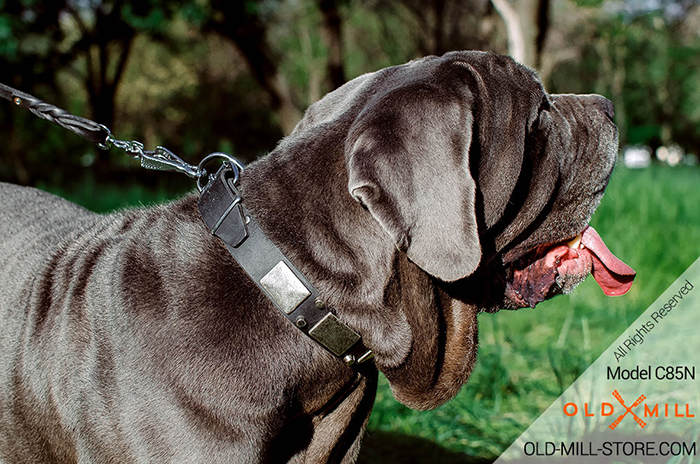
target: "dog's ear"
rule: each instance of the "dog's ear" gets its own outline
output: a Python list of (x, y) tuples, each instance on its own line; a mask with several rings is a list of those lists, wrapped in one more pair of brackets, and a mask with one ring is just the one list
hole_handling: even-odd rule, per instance
[(479, 265), (481, 254), (475, 211), (476, 184), (470, 173), (469, 151), (472, 140), (472, 94), (463, 86), (459, 89), (433, 85), (428, 82), (416, 82), (409, 85), (404, 85), (374, 96), (352, 124), (345, 148), (348, 173), (348, 189), (352, 196), (370, 211), (373, 216), (394, 241), (398, 249), (406, 253), (407, 257), (427, 273), (444, 281), (455, 281), (471, 274)]

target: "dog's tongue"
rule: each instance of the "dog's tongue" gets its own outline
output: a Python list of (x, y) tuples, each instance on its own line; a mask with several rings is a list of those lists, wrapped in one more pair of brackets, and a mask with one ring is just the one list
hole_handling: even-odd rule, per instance
[(588, 226), (582, 233), (581, 242), (590, 252), (593, 261), (591, 273), (605, 294), (609, 296), (617, 296), (625, 294), (631, 287), (636, 273), (633, 269), (618, 258), (609, 250), (597, 232), (593, 227)]

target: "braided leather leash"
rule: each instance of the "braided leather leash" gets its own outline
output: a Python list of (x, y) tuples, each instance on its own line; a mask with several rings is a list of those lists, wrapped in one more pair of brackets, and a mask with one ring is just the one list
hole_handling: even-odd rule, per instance
[(0, 97), (13, 102), (17, 107), (27, 109), (37, 116), (72, 131), (83, 138), (97, 144), (104, 144), (109, 136), (109, 132), (105, 132), (104, 127), (92, 121), (72, 114), (55, 106), (45, 102), (33, 96), (0, 83)]

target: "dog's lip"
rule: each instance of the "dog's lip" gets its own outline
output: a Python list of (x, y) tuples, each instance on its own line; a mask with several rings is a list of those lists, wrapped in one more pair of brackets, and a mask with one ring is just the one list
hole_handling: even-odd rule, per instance
[(561, 277), (571, 276), (581, 281), (590, 273), (607, 296), (623, 295), (630, 289), (636, 272), (612, 253), (594, 228), (587, 225), (580, 234), (570, 239), (547, 245), (540, 245), (509, 265), (506, 287), (506, 296), (519, 307), (533, 306), (556, 293), (551, 290)]

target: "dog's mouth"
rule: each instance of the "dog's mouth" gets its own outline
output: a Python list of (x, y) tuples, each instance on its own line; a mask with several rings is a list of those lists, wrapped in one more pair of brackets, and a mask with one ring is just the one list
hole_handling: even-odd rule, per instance
[(517, 307), (534, 307), (538, 303), (558, 294), (569, 293), (591, 273), (606, 296), (617, 296), (625, 294), (631, 288), (636, 272), (618, 258), (610, 251), (593, 227), (587, 226), (578, 236), (567, 242), (539, 246), (520, 259), (511, 264), (507, 271), (505, 295)]

